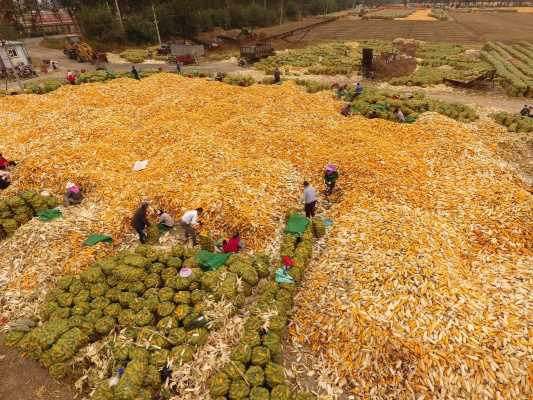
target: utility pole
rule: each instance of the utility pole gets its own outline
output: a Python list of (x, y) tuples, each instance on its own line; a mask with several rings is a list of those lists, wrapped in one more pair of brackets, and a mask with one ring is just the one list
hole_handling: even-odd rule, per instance
[(119, 0), (115, 0), (116, 12), (117, 10), (117, 15), (121, 30), (124, 32), (124, 27), (122, 18), (118, 1)]
[(162, 42), (161, 40), (160, 33), (158, 25), (158, 21), (153, 1), (151, 2), (153, 14), (154, 19), (154, 23), (156, 30), (157, 37), (159, 44), (160, 48), (162, 46)]

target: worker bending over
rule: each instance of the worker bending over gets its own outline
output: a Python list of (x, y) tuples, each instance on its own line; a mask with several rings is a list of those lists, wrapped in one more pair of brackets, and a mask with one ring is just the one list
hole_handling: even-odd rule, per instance
[(81, 191), (81, 188), (75, 184), (71, 182), (68, 182), (66, 186), (66, 192), (64, 198), (64, 205), (67, 206), (79, 204), (81, 203), (83, 199), (83, 195)]
[(140, 80), (140, 77), (138, 72), (134, 65), (132, 65), (131, 72), (133, 78), (137, 80)]
[(280, 83), (281, 81), (281, 72), (279, 68), (280, 67), (276, 67), (274, 71), (274, 82), (276, 83)]
[(531, 116), (530, 111), (530, 107), (527, 106), (529, 105), (524, 105), (524, 106), (520, 112), (521, 116), (529, 117)]
[(139, 235), (139, 239), (142, 244), (146, 244), (147, 237), (145, 231), (146, 227), (151, 226), (147, 218), (149, 204), (147, 201), (143, 201), (140, 207), (136, 211), (133, 217), (132, 225)]
[(196, 235), (195, 226), (200, 225), (198, 220), (202, 213), (203, 213), (203, 209), (200, 207), (195, 210), (191, 210), (184, 213), (180, 221), (180, 226), (183, 228), (186, 242), (190, 236), (191, 240), (192, 238), (193, 246), (197, 246), (197, 240)]
[(162, 210), (157, 210), (157, 215), (159, 219), (159, 227), (163, 230), (169, 230), (173, 228), (174, 226), (174, 219), (166, 212)]
[(306, 180), (303, 185), (304, 187), (303, 195), (304, 209), (307, 218), (311, 218), (315, 216), (315, 212), (317, 200), (316, 189), (310, 185)]
[(334, 190), (339, 174), (335, 165), (331, 164), (328, 164), (325, 170), (324, 176), (324, 180), (326, 187), (326, 196), (328, 196), (332, 194)]
[(358, 81), (357, 84), (355, 86), (355, 91), (354, 95), (352, 99), (352, 101), (357, 97), (361, 95), (363, 92), (363, 87)]
[(222, 251), (225, 253), (237, 253), (240, 251), (244, 251), (245, 247), (244, 242), (241, 240), (239, 232), (235, 232), (232, 237), (228, 240), (223, 240)]

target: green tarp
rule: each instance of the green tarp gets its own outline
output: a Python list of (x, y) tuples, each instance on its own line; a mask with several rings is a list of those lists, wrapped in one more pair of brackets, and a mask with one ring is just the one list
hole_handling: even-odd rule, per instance
[(202, 250), (197, 253), (196, 257), (196, 261), (202, 266), (204, 270), (217, 270), (220, 266), (224, 265), (227, 260), (231, 255), (231, 253), (214, 253)]
[(62, 214), (60, 210), (56, 208), (52, 209), (49, 209), (45, 211), (38, 213), (38, 217), (40, 221), (46, 222), (51, 221), (58, 218), (62, 216)]
[(92, 246), (102, 242), (112, 244), (113, 240), (110, 236), (101, 234), (92, 234), (82, 243), (87, 246)]
[(304, 232), (310, 222), (307, 218), (297, 213), (293, 213), (289, 218), (286, 225), (285, 232), (286, 233), (300, 234)]

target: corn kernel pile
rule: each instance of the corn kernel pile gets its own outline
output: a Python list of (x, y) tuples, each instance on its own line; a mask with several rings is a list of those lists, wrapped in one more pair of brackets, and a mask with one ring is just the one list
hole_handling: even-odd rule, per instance
[[(202, 206), (207, 209), (206, 226), (214, 232), (226, 232), (237, 228), (254, 249), (265, 245), (272, 237), (283, 211), (296, 201), (304, 177), (320, 189), (323, 169), (328, 162), (339, 165), (341, 194), (327, 215), (335, 222), (328, 236), (326, 253), (311, 266), (303, 288), (295, 300), (297, 307), (291, 333), (296, 341), (309, 346), (334, 369), (344, 390), (362, 398), (527, 398), (531, 385), (531, 320), (533, 198), (513, 173), (464, 125), (430, 114), (410, 126), (385, 121), (342, 117), (331, 93), (306, 94), (294, 85), (238, 87), (162, 74), (139, 81), (120, 79), (108, 83), (64, 87), (51, 94), (0, 99), (0, 140), (3, 154), (21, 160), (10, 192), (22, 188), (47, 188), (60, 193), (68, 180), (79, 182), (86, 189), (89, 203), (103, 204), (102, 222), (118, 241), (129, 228), (129, 217), (144, 196), (178, 214), (188, 208)], [(134, 161), (149, 159), (148, 169), (140, 172), (131, 171)]]

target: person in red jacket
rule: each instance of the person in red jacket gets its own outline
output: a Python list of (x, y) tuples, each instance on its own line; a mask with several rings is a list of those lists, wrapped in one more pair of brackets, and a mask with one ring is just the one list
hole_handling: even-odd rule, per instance
[(5, 159), (1, 153), (0, 156), (0, 170), (5, 170), (9, 168), (7, 167), (15, 166), (16, 164), (16, 163), (12, 161), (8, 161), (6, 158)]
[(240, 238), (240, 236), (239, 232), (237, 232), (228, 240), (223, 242), (222, 251), (225, 253), (237, 253), (245, 248), (244, 243)]

